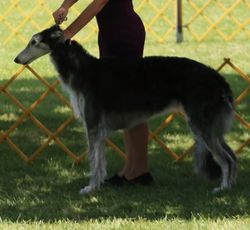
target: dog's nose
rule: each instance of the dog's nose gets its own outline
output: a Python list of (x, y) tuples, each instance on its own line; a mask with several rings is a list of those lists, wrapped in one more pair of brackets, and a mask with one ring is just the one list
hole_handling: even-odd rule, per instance
[(20, 64), (20, 61), (18, 57), (17, 56), (14, 60), (15, 63)]

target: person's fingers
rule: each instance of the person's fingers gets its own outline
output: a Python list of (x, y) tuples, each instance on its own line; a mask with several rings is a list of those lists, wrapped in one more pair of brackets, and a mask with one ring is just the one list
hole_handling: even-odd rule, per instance
[(56, 24), (60, 24), (64, 22), (63, 21), (67, 20), (67, 10), (61, 8), (59, 9), (52, 14), (55, 22)]
[(56, 21), (57, 24), (61, 24), (68, 19), (66, 18), (68, 17), (59, 17)]
[(60, 18), (58, 12), (59, 11), (57, 11), (53, 13), (53, 17), (56, 24), (59, 24), (60, 22)]

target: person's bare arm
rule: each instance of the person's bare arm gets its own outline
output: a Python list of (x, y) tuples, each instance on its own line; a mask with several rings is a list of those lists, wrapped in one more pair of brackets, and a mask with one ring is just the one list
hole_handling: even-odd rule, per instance
[(67, 39), (71, 38), (77, 33), (85, 26), (88, 24), (91, 19), (97, 15), (108, 2), (108, 0), (93, 0), (85, 9), (76, 19), (76, 20), (72, 22), (72, 23), (69, 27), (65, 29), (64, 34), (65, 38)]
[(71, 6), (75, 4), (78, 0), (64, 0), (64, 1), (61, 6), (61, 7), (69, 9)]

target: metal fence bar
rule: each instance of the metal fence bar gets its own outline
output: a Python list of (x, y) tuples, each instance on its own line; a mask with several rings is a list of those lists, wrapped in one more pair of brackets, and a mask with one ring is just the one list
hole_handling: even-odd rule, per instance
[(182, 8), (182, 0), (177, 0), (177, 20), (176, 35), (176, 42), (179, 43), (183, 42), (183, 24), (182, 20), (183, 22), (182, 15), (183, 17)]

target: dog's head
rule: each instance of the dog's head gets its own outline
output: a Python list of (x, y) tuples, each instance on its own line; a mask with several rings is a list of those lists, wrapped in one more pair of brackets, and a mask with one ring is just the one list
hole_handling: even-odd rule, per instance
[(59, 26), (55, 25), (48, 29), (46, 29), (34, 35), (29, 42), (25, 49), (18, 54), (14, 61), (19, 64), (29, 64), (36, 59), (46, 54), (50, 53), (53, 47), (54, 46), (59, 43), (64, 43), (65, 41), (64, 35), (62, 30)]

